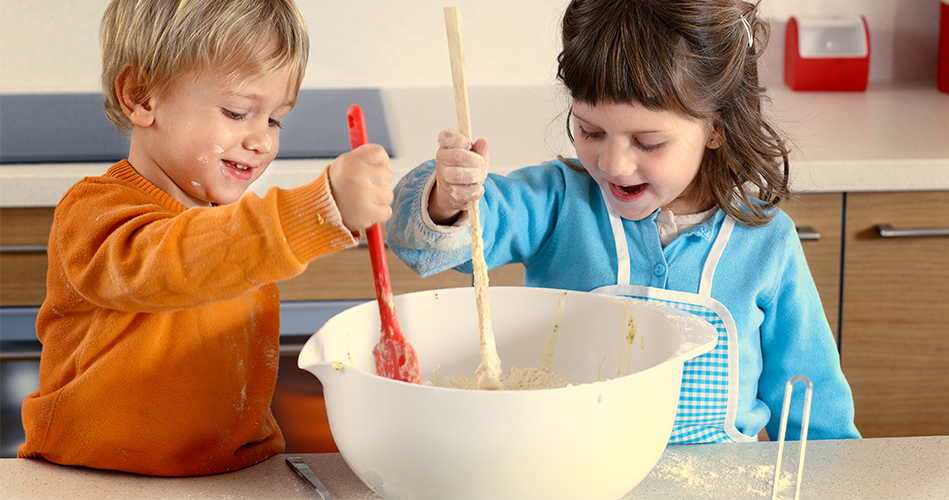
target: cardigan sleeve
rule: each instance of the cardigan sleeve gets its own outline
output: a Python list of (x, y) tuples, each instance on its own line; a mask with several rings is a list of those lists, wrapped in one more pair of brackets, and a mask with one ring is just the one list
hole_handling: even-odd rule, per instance
[[(479, 201), (480, 216), (485, 247), (485, 260), (490, 270), (514, 262), (527, 264), (539, 253), (544, 251), (561, 219), (561, 210), (568, 187), (563, 170), (565, 166), (555, 161), (541, 165), (523, 168), (504, 176), (489, 174), (484, 184), (485, 194)], [(427, 201), (434, 182), (435, 161), (429, 161), (414, 169), (400, 181), (394, 190), (393, 215), (387, 224), (387, 242), (396, 255), (414, 271), (424, 277), (450, 269), (466, 273), (472, 273), (471, 254), (471, 238), (466, 215), (452, 226), (436, 226), (427, 214)]]
[[(778, 259), (784, 265), (775, 275), (773, 294), (764, 306), (764, 319), (761, 326), (762, 371), (759, 381), (758, 394), (769, 408), (771, 415), (766, 427), (769, 437), (777, 441), (786, 384), (793, 376), (801, 374), (806, 376), (812, 381), (813, 391), (808, 437), (814, 439), (840, 439), (861, 437), (854, 424), (854, 408), (851, 390), (841, 368), (838, 350), (827, 320), (811, 273), (807, 265), (799, 239), (790, 226), (784, 259)], [(805, 391), (804, 383), (797, 383), (793, 388), (793, 397), (789, 412), (787, 439), (800, 439)]]

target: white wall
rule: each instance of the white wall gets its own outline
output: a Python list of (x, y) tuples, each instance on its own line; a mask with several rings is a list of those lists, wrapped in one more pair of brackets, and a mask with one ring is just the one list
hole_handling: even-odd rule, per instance
[[(445, 87), (451, 84), (443, 10), (445, 5), (457, 5), (461, 8), (469, 85), (473, 86), (544, 85), (553, 81), (558, 44), (559, 16), (567, 0), (338, 0), (297, 0), (310, 28), (312, 46), (304, 88), (362, 87)], [(107, 0), (0, 0), (0, 92), (11, 93), (95, 91), (99, 89), (100, 59), (98, 41), (98, 26)]]
[[(543, 85), (554, 81), (555, 58), (559, 49), (558, 20), (567, 0), (297, 0), (310, 26), (313, 47), (304, 88), (362, 87), (448, 87), (450, 83), (442, 6), (457, 5), (462, 9), (469, 85), (478, 86)], [(100, 65), (97, 35), (105, 0), (0, 0), (0, 92), (11, 93), (89, 92), (98, 90)], [(871, 80), (935, 79), (939, 0), (763, 0), (763, 10), (774, 19), (773, 47), (783, 47), (784, 24), (789, 15), (866, 14), (871, 30)], [(780, 51), (769, 61), (770, 82), (781, 82)]]

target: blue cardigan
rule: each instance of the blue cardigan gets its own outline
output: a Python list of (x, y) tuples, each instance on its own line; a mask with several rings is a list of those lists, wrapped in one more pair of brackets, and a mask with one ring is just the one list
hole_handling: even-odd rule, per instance
[[(777, 439), (786, 381), (794, 375), (804, 374), (813, 382), (814, 390), (808, 438), (820, 439), (857, 438), (851, 390), (842, 372), (838, 352), (792, 220), (779, 210), (771, 223), (755, 229), (736, 224), (717, 269), (710, 294), (728, 308), (738, 327), (739, 386), (736, 428), (751, 437), (765, 427), (771, 439)], [(598, 185), (586, 172), (575, 171), (559, 160), (518, 170), (507, 176), (489, 174), (480, 206), (486, 260), (489, 270), (515, 261), (525, 265), (525, 285), (583, 291), (617, 283), (617, 258), (607, 208)], [(463, 219), (453, 227), (434, 226), (427, 214), (427, 201), (435, 166), (432, 160), (411, 171), (396, 186), (392, 217), (387, 224), (387, 242), (396, 255), (421, 277), (451, 269), (471, 274), (470, 234)], [(726, 215), (721, 209), (708, 221), (685, 232), (662, 249), (655, 220), (659, 211), (640, 221), (623, 220), (630, 257), (631, 284), (698, 294), (702, 266)], [(786, 438), (799, 440), (804, 391), (802, 385), (795, 387)]]

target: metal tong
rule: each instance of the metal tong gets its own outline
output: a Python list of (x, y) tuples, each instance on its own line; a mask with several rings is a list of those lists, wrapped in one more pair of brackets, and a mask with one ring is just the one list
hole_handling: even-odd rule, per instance
[(772, 491), (772, 500), (777, 500), (779, 479), (781, 468), (788, 415), (794, 382), (803, 381), (806, 386), (805, 400), (802, 420), (800, 441), (801, 445), (794, 500), (799, 500), (801, 487), (807, 437), (813, 389), (812, 383), (805, 375), (797, 375), (788, 380), (785, 390), (778, 441), (778, 452)]

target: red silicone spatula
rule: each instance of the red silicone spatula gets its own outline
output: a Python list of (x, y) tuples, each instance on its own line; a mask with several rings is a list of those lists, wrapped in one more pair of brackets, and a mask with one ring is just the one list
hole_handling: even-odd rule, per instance
[[(420, 371), (415, 349), (404, 339), (396, 315), (383, 240), (381, 224), (377, 223), (369, 227), (366, 231), (375, 285), (375, 289), (380, 312), (382, 327), (381, 341), (372, 349), (377, 374), (384, 377), (417, 384), (421, 384)], [(351, 148), (355, 150), (368, 142), (363, 110), (354, 104), (349, 107), (347, 114)]]

